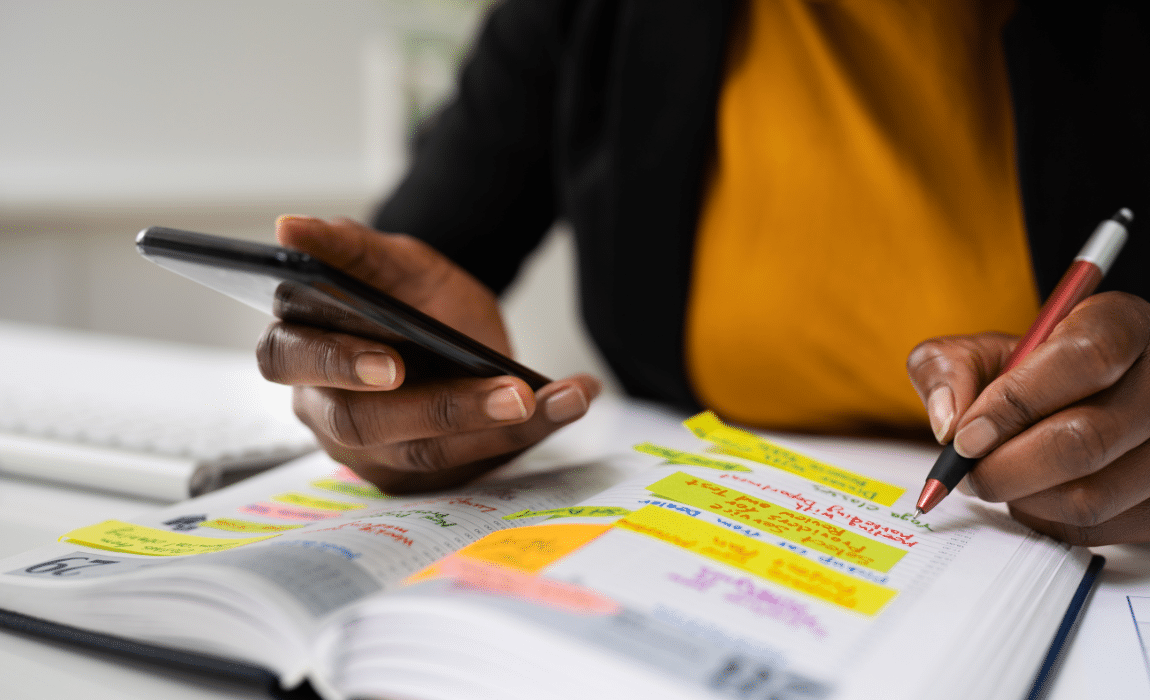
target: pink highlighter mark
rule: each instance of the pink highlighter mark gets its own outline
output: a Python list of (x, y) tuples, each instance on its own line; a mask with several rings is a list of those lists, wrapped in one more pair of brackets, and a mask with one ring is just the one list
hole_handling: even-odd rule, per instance
[(265, 502), (245, 505), (240, 508), (240, 512), (286, 520), (307, 521), (318, 521), (343, 515), (344, 511), (332, 511), (292, 506), (288, 506)]
[(331, 477), (343, 481), (358, 484), (363, 484), (367, 483), (353, 471), (346, 466), (340, 465), (336, 470), (331, 473)]
[(431, 578), (453, 578), (456, 587), (513, 598), (575, 614), (596, 615), (610, 615), (620, 611), (620, 606), (613, 600), (591, 589), (500, 566), (455, 555), (451, 555), (435, 564), (418, 579)]

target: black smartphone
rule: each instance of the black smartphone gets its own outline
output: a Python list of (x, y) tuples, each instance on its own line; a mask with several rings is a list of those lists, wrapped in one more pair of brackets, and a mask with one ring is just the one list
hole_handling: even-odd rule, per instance
[(161, 227), (150, 227), (137, 234), (136, 249), (148, 260), (285, 321), (367, 337), (395, 347), (403, 357), (408, 380), (469, 376), (486, 377), (509, 375), (522, 379), (535, 391), (551, 380), (389, 295), (306, 254), (281, 247), (225, 237)]

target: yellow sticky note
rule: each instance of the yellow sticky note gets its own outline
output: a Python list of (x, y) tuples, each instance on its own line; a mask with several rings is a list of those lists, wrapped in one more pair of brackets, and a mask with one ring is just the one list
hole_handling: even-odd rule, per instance
[(538, 525), (511, 529), (493, 533), (458, 551), (457, 555), (480, 561), (496, 564), (531, 573), (536, 572), (581, 547), (610, 529), (610, 525), (569, 524), (565, 525)]
[(126, 553), (157, 556), (176, 556), (221, 551), (267, 539), (277, 535), (237, 539), (225, 539), (182, 534), (115, 520), (109, 520), (102, 523), (77, 529), (63, 535), (58, 539), (94, 548)]
[(334, 511), (345, 511), (366, 508), (365, 504), (355, 503), (319, 498), (296, 492), (291, 492), (272, 496), (272, 500), (315, 509)]
[(304, 525), (292, 524), (271, 524), (232, 518), (218, 518), (202, 522), (198, 526), (226, 531), (237, 532), (269, 533), (282, 532), (302, 527)]
[(310, 482), (314, 487), (356, 497), (378, 499), (385, 499), (392, 498), (369, 483), (350, 483), (346, 481), (330, 478)]
[(889, 484), (817, 461), (759, 437), (749, 432), (728, 426), (721, 422), (713, 412), (708, 411), (699, 414), (685, 421), (684, 425), (699, 437), (716, 444), (721, 452), (755, 461), (782, 469), (820, 484), (873, 501), (882, 505), (890, 506), (905, 492), (904, 488)]
[(647, 487), (653, 494), (743, 522), (767, 533), (853, 563), (886, 573), (905, 555), (905, 551), (874, 540), (861, 534), (805, 514), (799, 513), (731, 488), (688, 475), (682, 472), (677, 472)]
[(632, 447), (637, 451), (655, 456), (661, 457), (671, 464), (698, 466), (725, 471), (733, 471), (748, 472), (753, 471), (746, 466), (681, 451), (647, 442)]
[(535, 517), (549, 516), (553, 518), (578, 517), (612, 517), (626, 515), (632, 511), (628, 509), (619, 507), (577, 506), (553, 509), (539, 511), (525, 510), (503, 516), (502, 520), (511, 520)]
[(877, 614), (898, 592), (893, 589), (848, 576), (802, 556), (773, 545), (733, 533), (720, 526), (694, 519), (689, 516), (655, 506), (646, 506), (615, 523), (614, 527), (625, 529), (659, 539), (704, 557), (733, 567), (816, 599), (870, 616)]

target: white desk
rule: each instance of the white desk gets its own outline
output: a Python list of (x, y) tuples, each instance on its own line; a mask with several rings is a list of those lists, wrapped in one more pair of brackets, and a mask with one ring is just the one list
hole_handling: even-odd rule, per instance
[[(87, 700), (163, 698), (167, 699), (248, 698), (267, 697), (253, 689), (231, 686), (128, 663), (115, 657), (76, 651), (65, 646), (0, 632), (0, 694), (7, 700), (82, 697)], [(1150, 696), (1150, 686), (1137, 635), (1126, 600), (1126, 595), (1150, 595), (1150, 546), (1100, 548), (1109, 561), (1104, 576), (1049, 697), (1053, 700), (1078, 700), (1091, 697), (1121, 698)], [(0, 478), (0, 557), (53, 541), (63, 531), (109, 518), (126, 519), (157, 505), (149, 502)], [(654, 411), (621, 412), (621, 404), (609, 400), (601, 402), (576, 428), (537, 448), (523, 464), (554, 462), (560, 454), (569, 459), (588, 457), (633, 441), (636, 436), (655, 440), (671, 423)], [(904, 450), (919, 462), (930, 448), (886, 442), (868, 443), (868, 458), (887, 461)], [(807, 443), (827, 457), (840, 450), (858, 455), (858, 441), (823, 438), (791, 438), (791, 443)]]

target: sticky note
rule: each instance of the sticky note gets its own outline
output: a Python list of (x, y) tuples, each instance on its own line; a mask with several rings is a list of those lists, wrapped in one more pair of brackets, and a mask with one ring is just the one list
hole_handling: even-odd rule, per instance
[(338, 517), (343, 511), (321, 510), (309, 508), (296, 507), (266, 502), (247, 504), (238, 509), (240, 512), (288, 520), (316, 521)]
[(647, 506), (616, 522), (614, 527), (653, 537), (701, 556), (741, 570), (786, 588), (839, 607), (873, 617), (898, 593), (893, 589), (852, 577), (771, 544), (733, 533), (725, 528), (672, 511), (652, 506)]
[(176, 556), (221, 551), (267, 539), (277, 535), (237, 539), (214, 538), (177, 533), (115, 520), (109, 520), (98, 524), (77, 529), (63, 535), (58, 539), (90, 547), (124, 553), (158, 556)]
[(296, 492), (290, 492), (273, 496), (272, 500), (315, 509), (334, 511), (345, 511), (366, 508), (365, 504), (319, 498)]
[(377, 499), (383, 499), (392, 498), (369, 483), (352, 483), (347, 481), (331, 478), (315, 480), (310, 484), (317, 488), (355, 497)]
[(677, 450), (647, 442), (632, 447), (637, 451), (654, 456), (661, 457), (671, 464), (698, 466), (725, 471), (733, 471), (748, 472), (753, 471), (746, 466)]
[(217, 518), (212, 520), (201, 522), (199, 527), (206, 527), (225, 531), (236, 532), (269, 533), (282, 532), (302, 527), (304, 525), (292, 524), (271, 524), (232, 518)]
[(610, 529), (610, 525), (568, 524), (527, 526), (492, 533), (458, 551), (458, 556), (508, 567), (532, 573), (540, 570), (586, 544)]
[(511, 520), (547, 516), (553, 518), (576, 517), (610, 517), (626, 515), (632, 511), (627, 508), (616, 507), (576, 506), (571, 507), (552, 509), (539, 511), (525, 510), (503, 516), (502, 520)]
[(647, 487), (655, 495), (737, 520), (784, 539), (868, 568), (886, 573), (906, 554), (904, 550), (874, 540), (861, 534), (811, 516), (796, 512), (737, 490), (680, 472), (677, 472)]
[(617, 613), (621, 608), (615, 601), (592, 589), (489, 563), (451, 555), (406, 579), (405, 583), (410, 584), (437, 578), (453, 578), (458, 586), (525, 601), (577, 614), (607, 615)]
[(820, 484), (873, 501), (882, 505), (890, 506), (905, 492), (904, 488), (882, 482), (815, 460), (759, 437), (749, 432), (723, 424), (713, 412), (708, 411), (696, 415), (684, 422), (685, 426), (699, 437), (717, 445), (720, 452), (770, 465)]

